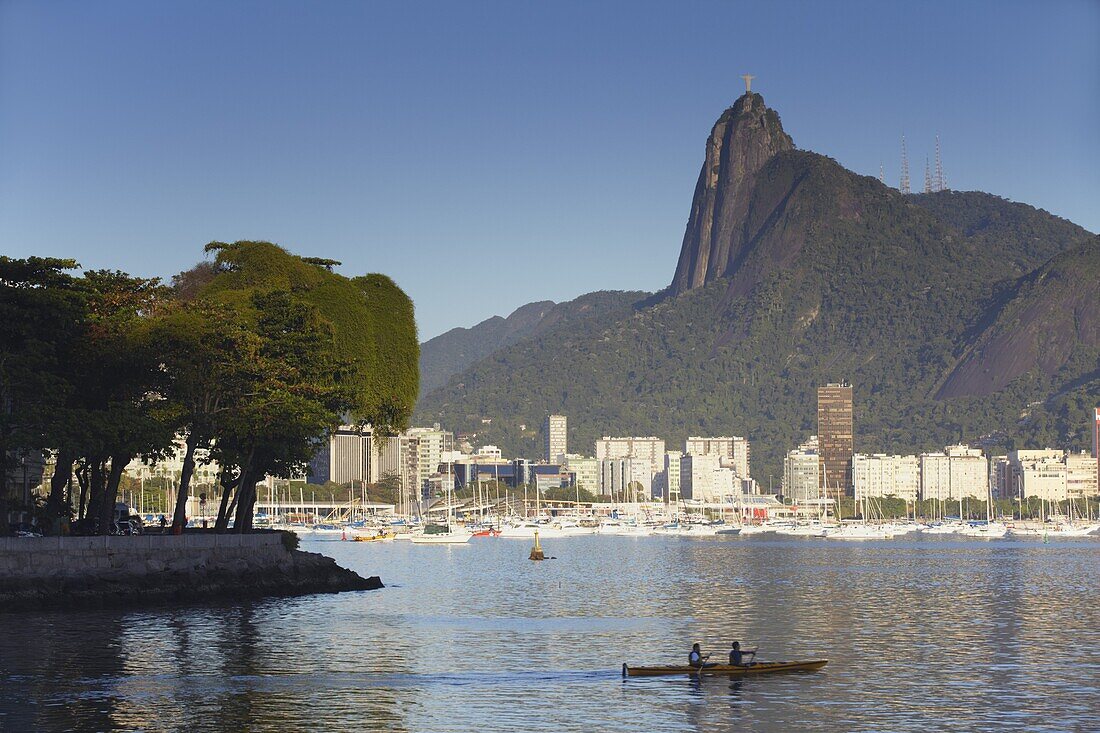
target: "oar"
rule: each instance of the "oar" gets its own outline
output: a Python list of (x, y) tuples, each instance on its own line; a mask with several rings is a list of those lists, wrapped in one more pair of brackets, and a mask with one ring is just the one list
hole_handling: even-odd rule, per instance
[(709, 654), (705, 655), (701, 655), (701, 662), (700, 667), (694, 668), (691, 674), (697, 675), (701, 675), (702, 670), (706, 668), (707, 661), (712, 655)]

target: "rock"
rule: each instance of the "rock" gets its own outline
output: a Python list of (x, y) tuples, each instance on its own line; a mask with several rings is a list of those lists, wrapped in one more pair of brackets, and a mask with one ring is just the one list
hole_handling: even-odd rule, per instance
[(706, 143), (705, 159), (699, 176), (677, 267), (670, 290), (675, 295), (701, 286), (732, 273), (750, 236), (746, 228), (750, 199), (757, 172), (778, 152), (793, 149), (793, 140), (784, 132), (777, 112), (766, 107), (760, 94), (746, 93), (718, 118)]

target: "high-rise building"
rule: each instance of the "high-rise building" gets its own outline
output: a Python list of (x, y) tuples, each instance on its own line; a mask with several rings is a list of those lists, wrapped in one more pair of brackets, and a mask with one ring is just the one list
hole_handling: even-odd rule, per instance
[(981, 450), (964, 445), (949, 446), (941, 453), (927, 453), (919, 455), (921, 492), (920, 499), (925, 500), (931, 499), (940, 500), (968, 498), (985, 499), (988, 495), (990, 475), (988, 462)]
[(741, 478), (750, 478), (749, 468), (750, 450), (748, 441), (743, 437), (733, 436), (731, 437), (690, 437), (686, 440), (684, 453), (692, 455), (718, 455), (723, 466), (733, 468)]
[(595, 442), (595, 458), (600, 461), (612, 458), (625, 458), (629, 457), (643, 459), (649, 462), (653, 474), (659, 473), (664, 466), (665, 440), (654, 437), (609, 437), (605, 436)]
[(851, 385), (844, 383), (817, 387), (817, 413), (821, 468), (820, 485), (823, 495), (834, 497), (845, 495), (852, 483), (851, 474), (854, 445), (853, 436), (853, 389)]
[(812, 436), (807, 442), (802, 444), (796, 449), (788, 452), (784, 460), (784, 470), (781, 487), (782, 494), (797, 503), (821, 497), (820, 477), (819, 445), (817, 436)]
[(681, 462), (684, 455), (678, 451), (666, 451), (664, 461), (663, 496), (667, 503), (677, 505), (682, 498), (681, 475)]
[(696, 455), (686, 454), (681, 457), (680, 462), (681, 473), (680, 488), (683, 498), (701, 501), (716, 501), (716, 494), (714, 483), (714, 472), (720, 468), (720, 457), (715, 454), (700, 454)]
[(567, 452), (567, 417), (563, 415), (547, 415), (543, 425), (544, 459), (546, 463), (557, 463)]
[(593, 493), (599, 493), (600, 477), (600, 464), (596, 459), (573, 454), (565, 454), (562, 466), (563, 471), (574, 474), (574, 481), (576, 486), (587, 490)]
[(379, 479), (379, 466), (373, 451), (373, 434), (370, 426), (342, 425), (330, 435), (328, 442), (311, 460), (307, 479), (310, 483), (323, 484), (330, 482), (341, 485), (356, 483), (373, 483)]
[(1067, 452), (1065, 457), (1066, 467), (1066, 488), (1067, 498), (1076, 499), (1095, 496), (1098, 492), (1098, 478), (1097, 474), (1098, 460), (1085, 450), (1080, 452)]
[(854, 454), (852, 467), (854, 497), (858, 500), (867, 497), (883, 497), (892, 496), (909, 502), (917, 499), (920, 486), (919, 458), (915, 455), (904, 456), (879, 454), (870, 455)]
[(629, 457), (606, 458), (599, 461), (600, 469), (599, 494), (613, 496), (618, 500), (631, 501), (651, 498), (653, 491), (653, 481), (655, 474), (647, 458)]

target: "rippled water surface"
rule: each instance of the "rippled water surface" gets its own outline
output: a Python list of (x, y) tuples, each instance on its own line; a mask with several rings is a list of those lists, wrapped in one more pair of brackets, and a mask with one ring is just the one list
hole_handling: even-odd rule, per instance
[[(379, 574), (389, 586), (382, 591), (173, 609), (0, 616), (0, 730), (490, 731), (1003, 730), (1100, 730), (1100, 540), (1059, 542), (927, 540), (861, 543), (771, 538), (581, 537), (547, 542), (552, 561), (531, 563), (526, 541), (480, 538), (460, 547), (303, 541), (303, 549), (329, 554), (362, 574)], [(683, 662), (693, 640), (721, 654), (735, 638), (761, 648), (761, 659), (829, 658), (822, 672), (741, 680), (669, 678), (621, 679), (621, 663)]]

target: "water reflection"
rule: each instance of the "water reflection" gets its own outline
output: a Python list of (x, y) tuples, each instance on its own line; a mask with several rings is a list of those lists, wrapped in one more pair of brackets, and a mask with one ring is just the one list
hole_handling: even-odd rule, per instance
[[(624, 730), (922, 730), (1087, 729), (1095, 722), (1100, 624), (1099, 542), (963, 542), (939, 539), (857, 545), (794, 539), (743, 538), (706, 540), (601, 537), (558, 541), (548, 548), (558, 561), (530, 564), (524, 542), (486, 539), (461, 548), (345, 543), (308, 543), (365, 573), (380, 573), (391, 586), (382, 592), (148, 611), (3, 616), (0, 646), (0, 730), (365, 730), (590, 731), (597, 727)], [(826, 657), (832, 661), (822, 673), (754, 679), (621, 679), (620, 663), (659, 663), (684, 659), (693, 640), (721, 659), (734, 638), (751, 648), (759, 643), (763, 659)]]

